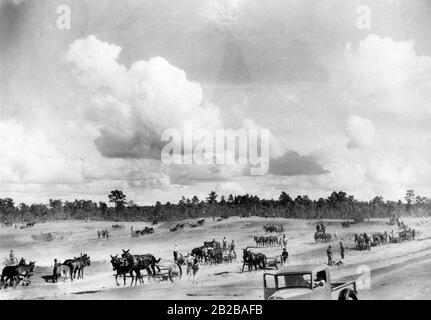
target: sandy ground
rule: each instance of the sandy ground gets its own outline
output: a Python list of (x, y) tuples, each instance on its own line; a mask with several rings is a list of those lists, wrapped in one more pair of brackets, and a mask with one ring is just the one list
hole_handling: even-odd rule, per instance
[[(315, 221), (284, 219), (267, 219), (253, 217), (245, 219), (233, 218), (222, 222), (214, 222), (208, 218), (204, 226), (192, 229), (187, 226), (184, 230), (173, 233), (168, 228), (175, 223), (163, 223), (157, 226), (154, 234), (136, 238), (130, 237), (130, 227), (141, 229), (149, 225), (144, 223), (124, 223), (125, 230), (112, 230), (112, 222), (88, 221), (47, 222), (28, 229), (0, 228), (0, 263), (7, 257), (10, 249), (14, 249), (16, 257), (25, 257), (28, 261), (36, 261), (36, 269), (30, 286), (4, 289), (0, 291), (0, 299), (205, 299), (263, 299), (262, 271), (241, 273), (242, 248), (254, 246), (253, 235), (265, 235), (261, 227), (267, 223), (285, 225), (290, 256), (289, 263), (293, 265), (308, 263), (325, 264), (327, 244), (315, 244), (313, 238)], [(371, 269), (370, 289), (360, 290), (360, 299), (430, 299), (431, 277), (431, 218), (407, 218), (402, 220), (421, 232), (416, 240), (399, 244), (389, 244), (372, 248), (370, 252), (360, 252), (353, 249), (352, 233), (359, 232), (396, 231), (397, 227), (388, 225), (386, 220), (373, 220), (345, 229), (341, 228), (341, 221), (326, 221), (328, 232), (334, 233), (345, 243), (347, 250), (343, 266), (330, 268), (332, 279), (357, 279), (364, 265)], [(198, 275), (198, 284), (194, 284), (184, 275), (183, 279), (174, 283), (167, 281), (145, 281), (145, 284), (134, 287), (116, 285), (110, 263), (110, 255), (121, 253), (123, 249), (130, 249), (133, 254), (151, 253), (158, 258), (162, 258), (161, 265), (168, 265), (172, 263), (172, 252), (175, 242), (183, 254), (190, 252), (192, 248), (202, 245), (203, 241), (215, 239), (220, 242), (225, 235), (229, 241), (235, 240), (238, 257), (236, 262), (217, 265), (201, 265)], [(40, 276), (51, 274), (54, 257), (61, 261), (78, 255), (85, 252), (90, 255), (93, 264), (85, 269), (85, 278), (74, 281), (60, 281), (55, 284), (45, 282)], [(50, 242), (34, 242), (30, 235), (42, 232), (55, 232), (64, 239)], [(109, 229), (111, 234), (110, 240), (96, 239), (98, 229)], [(280, 254), (280, 248), (252, 249), (264, 253), (270, 257)], [(334, 259), (339, 260), (338, 241), (333, 241)]]

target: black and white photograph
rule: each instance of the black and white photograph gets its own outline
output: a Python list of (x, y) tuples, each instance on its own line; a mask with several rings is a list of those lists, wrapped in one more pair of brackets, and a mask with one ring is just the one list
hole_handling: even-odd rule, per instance
[[(214, 305), (215, 314), (260, 316), (272, 300), (429, 300), (431, 294), (431, 0), (0, 0), (0, 300), (133, 300), (168, 301), (173, 304), (163, 312), (168, 315), (198, 317), (211, 311), (199, 308), (199, 301), (225, 301), (227, 305)], [(180, 301), (193, 301), (197, 308), (182, 308)], [(234, 301), (250, 301), (242, 306), (228, 304)]]

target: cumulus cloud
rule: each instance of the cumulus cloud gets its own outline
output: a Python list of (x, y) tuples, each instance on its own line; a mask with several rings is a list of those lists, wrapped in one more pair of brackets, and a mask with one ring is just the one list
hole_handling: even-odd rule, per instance
[(401, 41), (397, 42), (390, 38), (382, 38), (376, 35), (368, 35), (360, 44), (357, 50), (351, 47), (346, 49), (345, 56), (342, 67), (338, 72), (342, 73), (336, 79), (344, 79), (343, 84), (352, 99), (365, 108), (378, 108), (394, 114), (419, 114), (430, 113), (429, 102), (431, 100), (431, 93), (428, 89), (431, 85), (431, 57), (418, 55), (413, 42)]
[(270, 160), (269, 167), (269, 173), (275, 175), (289, 176), (306, 175), (320, 175), (328, 173), (329, 171), (323, 168), (314, 157), (310, 156), (303, 156), (293, 151), (289, 151), (280, 157), (276, 158)]
[(373, 124), (370, 120), (362, 118), (358, 116), (351, 116), (347, 121), (346, 126), (346, 130), (348, 141), (347, 147), (352, 149), (359, 148), (363, 148), (368, 147), (373, 145), (375, 137), (375, 129)]
[(71, 183), (71, 184), (83, 182), (80, 161), (69, 156), (59, 153), (57, 149), (48, 141), (43, 131), (26, 129), (23, 125), (12, 121), (2, 121), (0, 125), (0, 180), (4, 182), (48, 184), (65, 183)]
[(202, 91), (199, 84), (189, 81), (184, 71), (173, 66), (167, 61), (159, 56), (148, 61), (137, 61), (128, 69), (117, 61), (121, 51), (120, 47), (100, 41), (94, 36), (90, 36), (85, 39), (76, 40), (71, 44), (66, 56), (67, 61), (73, 65), (75, 74), (83, 89), (87, 91), (88, 101), (81, 106), (79, 112), (86, 118), (93, 121), (95, 125), (100, 128), (100, 135), (96, 142), (97, 147), (102, 154), (109, 157), (128, 158), (160, 158), (160, 152), (162, 147), (160, 139), (162, 131), (168, 128), (182, 129), (186, 121), (191, 122), (195, 127), (216, 128), (221, 126), (218, 108), (210, 104), (202, 105)]

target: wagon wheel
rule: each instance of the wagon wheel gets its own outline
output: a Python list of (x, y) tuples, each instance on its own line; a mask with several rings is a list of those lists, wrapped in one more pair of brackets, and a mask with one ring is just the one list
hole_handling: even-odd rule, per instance
[(171, 282), (175, 282), (177, 280), (181, 280), (182, 276), (182, 269), (181, 265), (177, 264), (175, 264), (169, 268), (168, 275), (169, 279)]

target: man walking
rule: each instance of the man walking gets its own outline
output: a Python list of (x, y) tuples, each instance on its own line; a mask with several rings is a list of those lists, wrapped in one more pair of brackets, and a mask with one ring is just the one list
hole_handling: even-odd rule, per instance
[(186, 268), (186, 273), (190, 278), (192, 275), (192, 271), (194, 263), (194, 260), (195, 258), (193, 254), (188, 254), (186, 258), (186, 264), (187, 270)]
[(54, 258), (54, 265), (53, 269), (52, 282), (55, 283), (57, 282), (58, 274), (58, 269), (59, 265), (56, 258), (55, 260)]
[(197, 280), (196, 279), (197, 273), (199, 269), (199, 265), (197, 257), (194, 257), (192, 269), (193, 274), (193, 278), (192, 282), (193, 284), (197, 284)]
[(340, 242), (340, 251), (341, 259), (344, 259), (345, 254), (343, 253), (345, 253), (345, 249), (342, 242)]
[(231, 252), (235, 252), (235, 243), (233, 239), (230, 246), (230, 249), (229, 254)]
[(328, 264), (328, 266), (332, 266), (333, 265), (332, 252), (332, 248), (330, 244), (327, 250)]
[(174, 258), (174, 262), (176, 263), (178, 258), (178, 246), (176, 243), (174, 246), (173, 254)]
[(282, 254), (281, 255), (282, 259), (282, 263), (283, 265), (287, 264), (288, 257), (289, 255), (286, 248), (283, 248)]

